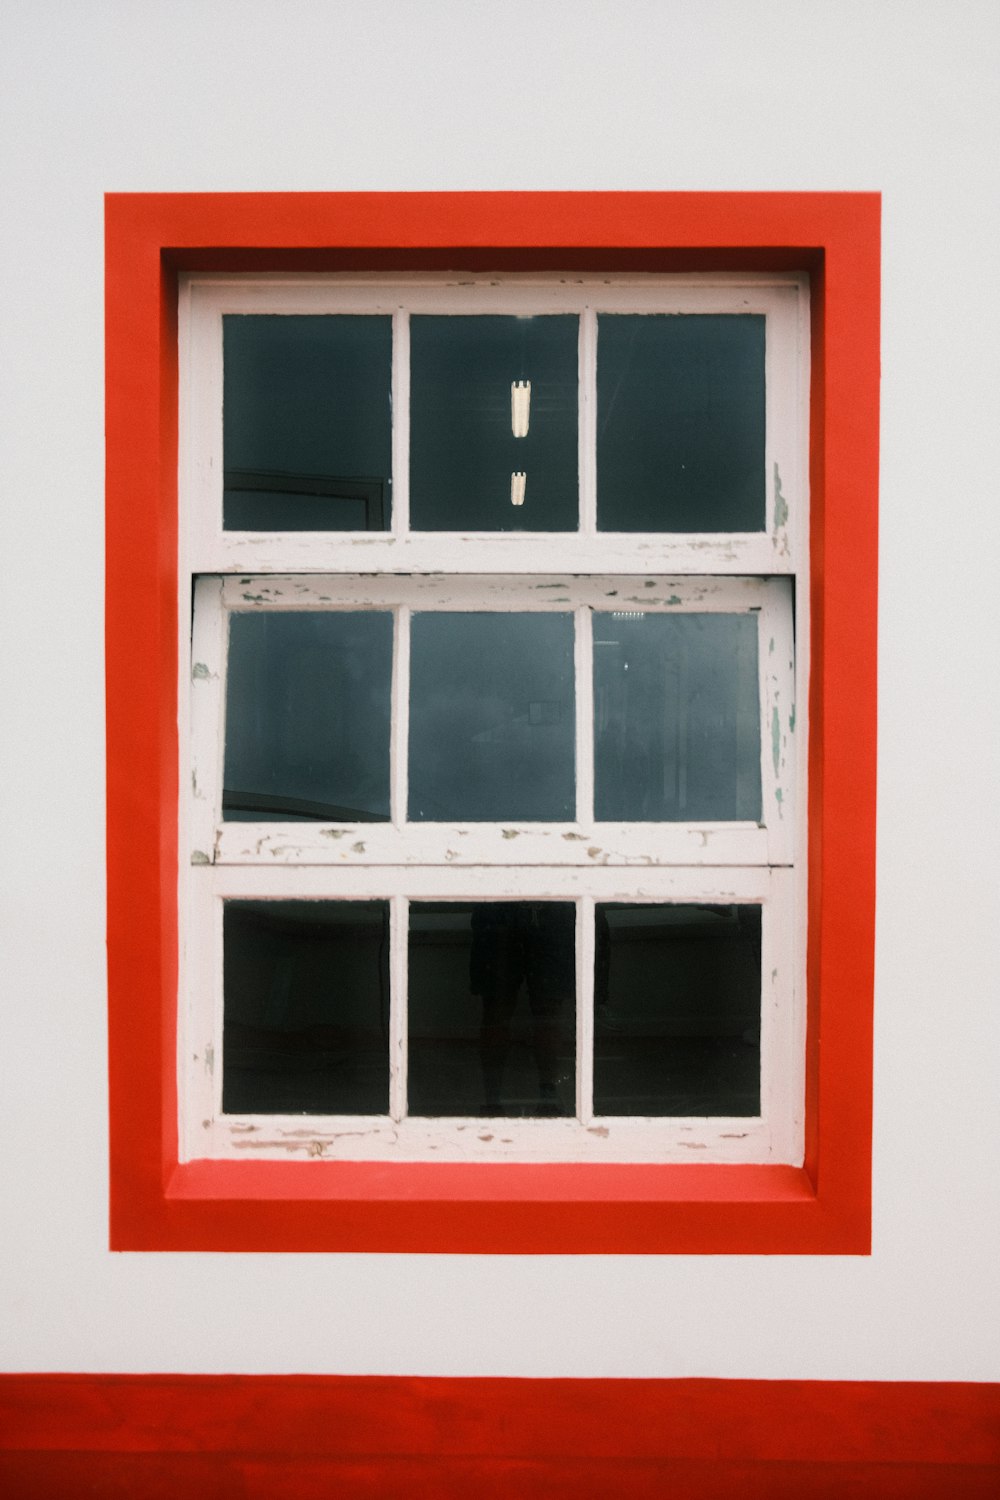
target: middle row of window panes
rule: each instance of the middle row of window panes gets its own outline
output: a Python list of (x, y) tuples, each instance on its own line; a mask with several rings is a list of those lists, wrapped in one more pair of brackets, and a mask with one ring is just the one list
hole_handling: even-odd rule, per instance
[[(580, 318), (573, 314), (532, 316), (411, 316), (408, 321), (409, 525), (419, 531), (575, 531), (579, 524)], [(596, 319), (596, 406), (597, 530), (617, 532), (760, 532), (765, 526), (765, 317), (761, 314), (601, 314)], [(385, 315), (226, 314), (223, 320), (224, 529), (255, 531), (388, 531), (392, 524), (393, 322)]]
[[(555, 612), (416, 612), (409, 616), (409, 694), (396, 708), (397, 722), (406, 714), (407, 775), (406, 819), (417, 822), (573, 821), (578, 815), (575, 615)], [(223, 816), (230, 821), (388, 821), (391, 817), (394, 640), (399, 617), (389, 610), (232, 613), (227, 675)], [(594, 816), (599, 821), (759, 821), (761, 814), (761, 741), (756, 614), (620, 612), (593, 613), (593, 716), (584, 742), (593, 759)]]

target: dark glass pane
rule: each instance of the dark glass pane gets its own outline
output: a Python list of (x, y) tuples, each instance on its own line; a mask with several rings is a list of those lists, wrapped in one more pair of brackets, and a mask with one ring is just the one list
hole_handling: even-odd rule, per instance
[(597, 1115), (679, 1116), (756, 1116), (760, 1110), (760, 907), (753, 906), (646, 905), (597, 905), (594, 1070), (594, 1110)]
[(231, 617), (227, 688), (224, 817), (235, 821), (316, 819), (334, 822), (385, 820), (389, 817), (390, 700), (393, 624), (390, 612), (295, 612), (236, 613)]
[(575, 773), (573, 650), (573, 616), (561, 614), (426, 613), (413, 615), (411, 643), (411, 713), (409, 747), (409, 818), (432, 821), (565, 820), (574, 817)]
[(763, 530), (765, 523), (765, 318), (759, 315), (600, 315), (598, 322), (597, 386), (598, 408), (598, 529), (605, 531), (747, 532)]
[[(411, 525), (418, 530), (527, 531), (570, 531), (576, 529), (578, 514), (578, 317), (561, 315), (536, 317), (484, 316), (418, 316), (411, 318)], [(512, 474), (525, 475), (523, 504), (512, 504)]]
[(415, 903), (410, 906), (408, 1111), (411, 1115), (568, 1116), (575, 1115), (575, 907), (566, 902)]
[(223, 1111), (233, 1113), (387, 1114), (389, 1093), (389, 947), (387, 902), (279, 901), (232, 901), (224, 907), (224, 1008)]
[(606, 821), (652, 821), (759, 820), (761, 813), (759, 684), (756, 615), (594, 613), (595, 779), (595, 817)]
[(391, 319), (387, 316), (225, 315), (224, 323), (224, 528), (252, 530), (383, 530), (390, 525), (391, 423)]

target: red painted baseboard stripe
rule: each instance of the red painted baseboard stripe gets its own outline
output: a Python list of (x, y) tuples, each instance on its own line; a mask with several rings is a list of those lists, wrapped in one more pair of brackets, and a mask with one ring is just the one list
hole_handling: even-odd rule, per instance
[(379, 1462), (473, 1460), (486, 1464), (515, 1458), (565, 1466), (580, 1461), (639, 1463), (962, 1465), (1000, 1470), (1000, 1384), (729, 1380), (435, 1378), (366, 1376), (13, 1374), (0, 1376), (0, 1453), (294, 1455), (297, 1461), (329, 1459)]

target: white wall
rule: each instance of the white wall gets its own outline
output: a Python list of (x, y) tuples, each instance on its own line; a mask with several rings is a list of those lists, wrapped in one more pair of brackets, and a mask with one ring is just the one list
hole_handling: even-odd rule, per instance
[[(1000, 10), (989, 0), (341, 0), (1, 0), (0, 68), (6, 142), (4, 183), (0, 646), (3, 944), (0, 1067), (2, 1357), (9, 1369), (284, 1371), (958, 1379), (999, 1379), (996, 1246), (1000, 1238), (1000, 991), (998, 971), (997, 548), (997, 70)], [(874, 1254), (865, 1259), (110, 1255), (107, 1250), (102, 713), (102, 193), (106, 190), (513, 188), (882, 189), (885, 210), (881, 700)]]

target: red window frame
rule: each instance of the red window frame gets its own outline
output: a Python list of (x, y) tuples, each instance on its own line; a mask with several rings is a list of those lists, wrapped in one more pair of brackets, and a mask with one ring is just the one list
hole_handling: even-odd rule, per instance
[[(874, 894), (880, 199), (873, 193), (334, 193), (330, 194), (113, 194), (106, 199), (106, 293), (108, 906), (111, 1246), (120, 1250), (177, 1250), (576, 1253), (868, 1253), (870, 1249)], [(177, 1141), (177, 274), (185, 270), (459, 269), (692, 270), (806, 270), (812, 285), (811, 494), (806, 1156), (803, 1167), (727, 1165), (178, 1162)]]

